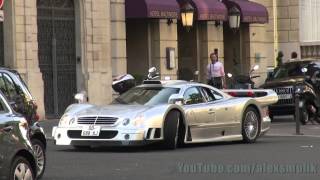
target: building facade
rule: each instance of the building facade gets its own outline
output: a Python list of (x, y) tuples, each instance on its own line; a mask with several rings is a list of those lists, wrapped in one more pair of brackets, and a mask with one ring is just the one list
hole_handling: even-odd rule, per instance
[[(78, 92), (83, 91), (87, 92), (89, 102), (99, 104), (111, 102), (113, 93), (111, 86), (113, 77), (127, 73), (133, 74), (139, 82), (145, 76), (149, 67), (155, 66), (160, 72), (162, 80), (168, 75), (171, 79), (199, 80), (206, 83), (206, 67), (209, 62), (210, 53), (217, 52), (220, 60), (224, 63), (226, 72), (236, 74), (245, 74), (256, 64), (260, 65), (260, 69), (255, 73), (262, 76), (255, 83), (260, 84), (265, 80), (268, 67), (276, 65), (275, 60), (279, 50), (284, 53), (285, 59), (289, 59), (291, 52), (296, 51), (300, 57), (320, 57), (320, 43), (318, 10), (320, 6), (318, 0), (189, 0), (195, 10), (192, 28), (186, 28), (182, 25), (180, 11), (183, 0), (23, 0), (6, 0), (3, 8), (4, 14), (4, 21), (0, 25), (0, 64), (17, 70), (21, 73), (32, 93), (37, 99), (40, 115), (50, 117), (58, 117), (73, 100), (73, 95)], [(236, 30), (230, 29), (228, 19), (229, 10), (234, 7), (238, 8), (241, 14), (240, 27)], [(201, 74), (195, 77), (194, 72), (198, 70)]]

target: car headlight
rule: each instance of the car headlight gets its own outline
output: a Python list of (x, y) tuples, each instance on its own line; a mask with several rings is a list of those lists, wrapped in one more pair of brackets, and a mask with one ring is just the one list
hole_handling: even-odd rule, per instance
[(61, 127), (73, 125), (75, 122), (75, 118), (69, 115), (63, 115), (60, 120), (59, 122), (59, 126), (61, 126)]
[(132, 122), (132, 125), (136, 127), (143, 127), (145, 122), (145, 118), (143, 114), (139, 114), (139, 116), (138, 114)]
[(302, 93), (305, 89), (305, 87), (303, 86), (296, 86), (295, 91), (295, 93)]

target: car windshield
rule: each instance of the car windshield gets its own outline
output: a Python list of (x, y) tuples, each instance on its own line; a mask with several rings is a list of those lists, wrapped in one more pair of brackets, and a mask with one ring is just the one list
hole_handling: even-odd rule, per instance
[(179, 93), (179, 88), (158, 87), (137, 87), (133, 88), (121, 95), (112, 102), (115, 104), (127, 104), (148, 105), (153, 105), (164, 104), (168, 103), (169, 98), (172, 94), (176, 94)]
[(303, 71), (302, 73), (301, 69), (308, 66), (309, 62), (294, 62), (292, 63), (288, 63), (276, 68), (274, 71), (272, 78), (273, 79), (277, 79), (291, 77), (299, 76), (303, 76)]

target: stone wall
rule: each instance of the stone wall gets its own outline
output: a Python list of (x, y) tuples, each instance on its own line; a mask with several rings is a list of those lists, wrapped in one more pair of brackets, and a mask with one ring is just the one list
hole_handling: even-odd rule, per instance
[(43, 84), (42, 75), (39, 68), (38, 59), (38, 52), (37, 29), (37, 11), (36, 0), (15, 0), (13, 1), (5, 1), (5, 5), (4, 9), (5, 13), (4, 30), (5, 54), (5, 65), (18, 71), (28, 85), (28, 87), (36, 100), (38, 105), (38, 112), (42, 120), (45, 114), (44, 109), (44, 91)]
[(81, 34), (83, 40), (82, 45), (82, 50), (85, 63), (84, 62), (84, 67), (86, 75), (87, 85), (87, 91), (90, 103), (99, 104), (106, 104), (112, 100), (112, 79), (111, 56), (111, 28), (110, 5), (110, 1), (100, 0), (83, 0), (84, 4), (84, 13), (85, 15), (81, 22), (84, 28)]
[(126, 32), (125, 11), (125, 0), (111, 0), (111, 6), (110, 10), (111, 16), (111, 44), (112, 66), (112, 76), (116, 76), (128, 73), (127, 72), (127, 67), (126, 36)]

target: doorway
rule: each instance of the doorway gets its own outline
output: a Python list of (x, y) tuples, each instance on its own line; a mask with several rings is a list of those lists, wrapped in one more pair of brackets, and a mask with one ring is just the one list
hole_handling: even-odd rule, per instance
[(39, 62), (39, 66), (42, 73), (44, 84), (44, 95), (46, 116), (49, 118), (52, 117), (52, 118), (60, 116), (68, 106), (74, 102), (73, 97), (77, 91), (76, 76), (76, 68), (75, 23), (75, 12), (73, 0), (55, 1), (57, 0), (37, 0), (38, 42), (39, 50), (38, 48)]

